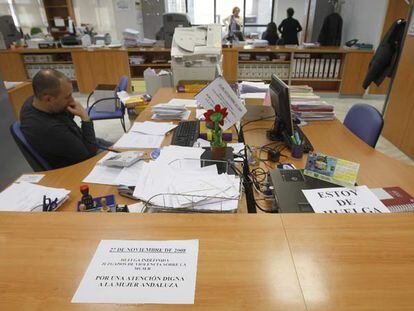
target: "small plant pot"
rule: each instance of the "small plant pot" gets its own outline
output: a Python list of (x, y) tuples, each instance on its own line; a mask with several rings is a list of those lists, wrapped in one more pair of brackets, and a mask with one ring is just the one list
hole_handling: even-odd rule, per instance
[(212, 159), (215, 160), (225, 160), (226, 150), (228, 148), (224, 147), (213, 147), (212, 145), (211, 149)]

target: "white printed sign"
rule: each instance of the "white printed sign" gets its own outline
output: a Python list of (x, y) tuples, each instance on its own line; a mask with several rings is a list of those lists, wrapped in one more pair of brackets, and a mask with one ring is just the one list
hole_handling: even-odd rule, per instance
[(156, 303), (163, 304), (194, 304), (198, 250), (198, 240), (174, 241), (139, 241), (117, 240), (102, 240), (99, 245), (79, 286), (73, 298), (71, 303), (105, 303), (128, 304)]
[(306, 198), (316, 213), (390, 213), (389, 209), (365, 186), (358, 186), (354, 188), (344, 188), (340, 187), (334, 188), (329, 188), (306, 190), (302, 190)]
[(201, 104), (204, 109), (213, 109), (218, 103), (223, 109), (223, 107), (227, 108), (228, 116), (224, 120), (224, 124), (222, 127), (223, 130), (226, 130), (232, 126), (238, 121), (242, 118), (247, 111), (246, 108), (226, 81), (222, 77), (218, 77), (213, 81), (206, 87), (195, 96), (195, 99)]

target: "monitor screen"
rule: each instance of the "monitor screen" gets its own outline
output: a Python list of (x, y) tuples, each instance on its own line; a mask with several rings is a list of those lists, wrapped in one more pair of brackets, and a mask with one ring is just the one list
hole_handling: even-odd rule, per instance
[(279, 78), (273, 73), (271, 83), (269, 89), (270, 97), (272, 106), (275, 112), (276, 117), (275, 122), (275, 126), (274, 130), (278, 132), (277, 136), (283, 135), (279, 131), (285, 131), (289, 136), (293, 135), (293, 126), (292, 122), (290, 106), (290, 102), (289, 87)]

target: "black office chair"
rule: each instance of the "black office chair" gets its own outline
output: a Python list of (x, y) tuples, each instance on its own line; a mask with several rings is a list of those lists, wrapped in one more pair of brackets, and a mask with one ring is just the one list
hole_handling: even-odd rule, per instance
[(35, 172), (51, 170), (52, 168), (48, 162), (29, 144), (21, 130), (19, 122), (14, 122), (10, 127), (10, 131), (17, 145), (25, 158), (29, 164)]

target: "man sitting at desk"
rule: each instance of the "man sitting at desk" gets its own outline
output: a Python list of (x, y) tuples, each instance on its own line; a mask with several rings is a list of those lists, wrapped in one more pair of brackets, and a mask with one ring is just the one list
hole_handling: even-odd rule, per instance
[[(32, 82), (34, 93), (34, 98), (33, 96), (26, 100), (21, 110), (20, 116), (21, 122), (21, 129), (27, 140), (38, 153), (54, 168), (62, 167), (78, 163), (95, 155), (98, 150), (98, 144), (96, 140), (93, 123), (89, 118), (88, 114), (79, 102), (75, 101), (72, 96), (73, 89), (71, 81), (63, 73), (50, 69), (39, 71), (34, 77)], [(74, 116), (80, 117), (81, 121), (81, 129), (74, 121)]]

